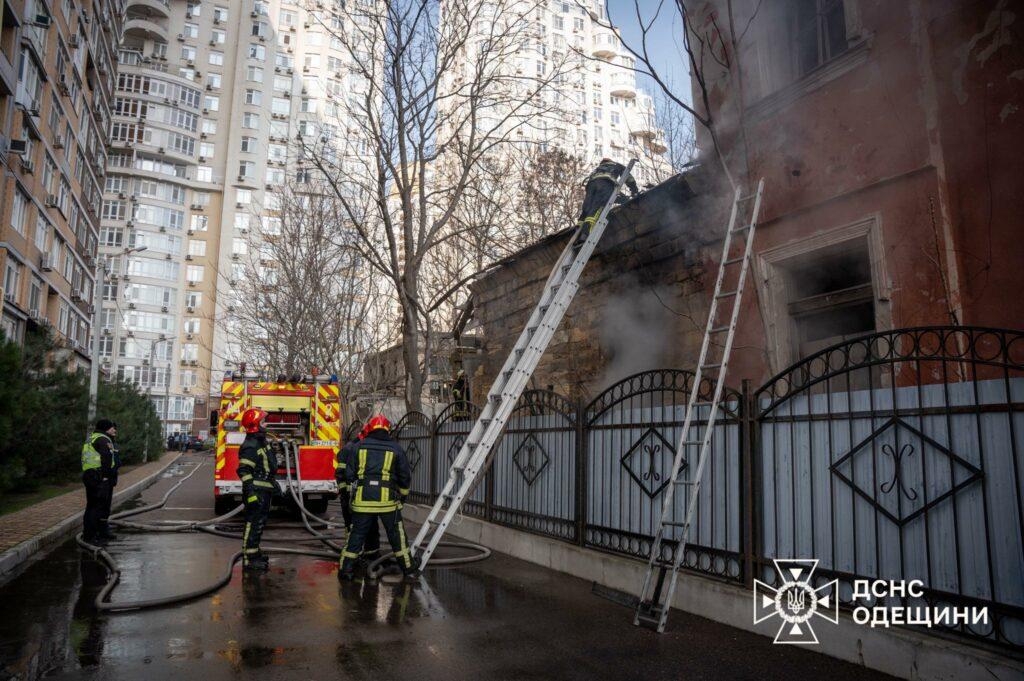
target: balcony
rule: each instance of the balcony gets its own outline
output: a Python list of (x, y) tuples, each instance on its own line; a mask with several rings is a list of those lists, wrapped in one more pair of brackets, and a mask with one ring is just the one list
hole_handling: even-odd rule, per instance
[(636, 98), (637, 92), (635, 78), (632, 72), (620, 72), (613, 73), (611, 80), (611, 87), (610, 89), (611, 95), (624, 98)]
[(169, 2), (166, 0), (128, 0), (126, 4), (126, 10), (129, 14), (129, 17), (134, 14), (142, 14), (151, 13), (166, 19), (170, 18)]
[(124, 35), (127, 37), (131, 36), (138, 37), (145, 39), (155, 39), (165, 43), (168, 42), (168, 34), (166, 29), (147, 19), (139, 18), (133, 18), (126, 20), (124, 26)]
[(603, 32), (596, 35), (594, 39), (594, 45), (591, 53), (595, 57), (609, 60), (615, 58), (619, 52), (619, 42), (616, 36), (609, 32)]

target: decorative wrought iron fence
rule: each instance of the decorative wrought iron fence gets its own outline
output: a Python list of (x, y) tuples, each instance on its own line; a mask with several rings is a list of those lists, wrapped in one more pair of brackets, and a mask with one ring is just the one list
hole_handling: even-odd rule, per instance
[[(786, 369), (759, 389), (726, 389), (703, 484), (694, 533), (683, 561), (686, 569), (734, 582), (775, 581), (772, 558), (817, 558), (820, 583), (839, 578), (839, 600), (850, 604), (854, 579), (921, 579), (926, 588), (920, 604), (907, 597), (902, 604), (988, 606), (989, 625), (954, 624), (955, 633), (1003, 645), (1024, 646), (1024, 333), (994, 329), (937, 327), (899, 330), (857, 338), (824, 350)], [(639, 373), (613, 385), (588, 404), (577, 404), (551, 391), (528, 391), (521, 397), (495, 450), (491, 467), (465, 506), (466, 513), (511, 527), (641, 559), (647, 559), (694, 373), (670, 369)], [(395, 432), (414, 460), (412, 500), (432, 504), (447, 478), (451, 464), (480, 411), (475, 405), (451, 404), (433, 421), (417, 412), (400, 419)], [(697, 446), (687, 446), (684, 473), (696, 467)], [(676, 496), (675, 519), (682, 518), (688, 492)], [(697, 428), (707, 426), (707, 407), (697, 413)], [(699, 391), (702, 401), (709, 399), (713, 385), (704, 384)]]

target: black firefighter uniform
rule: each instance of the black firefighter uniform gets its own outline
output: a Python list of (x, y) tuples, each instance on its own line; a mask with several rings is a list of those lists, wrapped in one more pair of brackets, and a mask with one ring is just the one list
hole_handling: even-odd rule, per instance
[(242, 494), (245, 507), (245, 526), (243, 536), (243, 565), (247, 566), (254, 563), (265, 562), (265, 558), (260, 553), (260, 541), (270, 508), (276, 485), (275, 481), (278, 465), (276, 457), (264, 433), (248, 433), (240, 446), (237, 473), (242, 483)]

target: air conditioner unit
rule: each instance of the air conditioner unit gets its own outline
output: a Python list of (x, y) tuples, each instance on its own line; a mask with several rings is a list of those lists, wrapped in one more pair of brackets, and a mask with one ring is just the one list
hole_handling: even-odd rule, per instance
[(191, 313), (193, 313), (195, 310), (196, 309), (192, 306), (187, 306), (186, 308), (186, 312)]
[(209, 109), (204, 107), (202, 110), (202, 112), (204, 115), (209, 114)]
[(187, 61), (187, 65), (190, 66), (190, 67), (195, 65), (195, 63), (194, 59), (188, 59)]
[(56, 195), (48, 194), (45, 201), (45, 205), (48, 207), (58, 207), (58, 198)]
[(215, 46), (217, 45), (217, 41), (215, 39), (211, 39), (209, 42), (210, 47), (211, 46)]
[(165, 233), (167, 230), (166, 226), (160, 226), (159, 230), (161, 233)]
[(259, 15), (257, 11), (253, 10), (252, 12), (251, 10), (250, 17), (253, 18), (257, 18)]
[(198, 162), (200, 163), (204, 163), (206, 160), (205, 156), (199, 156), (198, 158)]
[(130, 302), (128, 305), (129, 309), (136, 309), (136, 305), (134, 302)]
[(192, 366), (198, 366), (198, 360), (193, 359), (189, 361), (189, 364)]
[(167, 260), (171, 260), (172, 259), (172, 255), (169, 253), (168, 252), (165, 256), (166, 261)]
[(220, 25), (221, 23), (221, 21), (219, 17), (215, 16), (213, 19), (213, 24), (216, 25)]
[(237, 179), (238, 179), (239, 182), (241, 182), (246, 180), (246, 176), (241, 174), (239, 174)]
[(205, 132), (201, 132), (200, 135), (200, 139), (207, 139), (208, 137), (208, 133)]
[(34, 19), (33, 24), (38, 27), (43, 28), (49, 28), (52, 22), (51, 17), (45, 14), (37, 14)]
[(28, 141), (23, 139), (11, 139), (8, 144), (8, 153), (16, 155), (23, 155), (27, 152), (28, 146)]
[(27, 173), (34, 173), (34, 162), (29, 158), (22, 157), (21, 162), (22, 169)]
[(183, 386), (181, 390), (185, 393), (189, 393), (191, 392), (191, 388), (187, 386)]
[(180, 34), (177, 34), (177, 39), (179, 42), (183, 42), (185, 38), (183, 34), (182, 33), (178, 33)]
[(207, 83), (205, 88), (207, 92), (208, 91), (212, 91), (213, 87), (211, 83)]
[(187, 333), (185, 334), (186, 340), (190, 340), (193, 339), (193, 334), (191, 333)]
[(262, 35), (261, 34), (258, 38), (260, 42), (264, 42), (266, 41), (266, 37)]
[(122, 200), (124, 200), (127, 198), (127, 194), (124, 192), (119, 192), (118, 194), (118, 198)]
[(53, 143), (53, 147), (56, 149), (62, 149), (65, 145), (64, 140), (62, 136), (58, 134), (54, 136)]
[(194, 280), (189, 280), (186, 284), (190, 287), (195, 287), (197, 284), (198, 283)]
[(192, 229), (188, 229), (186, 233), (186, 234), (190, 236), (194, 234), (195, 232), (196, 231)]
[(132, 331), (128, 331), (127, 334), (128, 337), (134, 337), (134, 332)]
[(102, 335), (108, 336), (112, 335), (112, 329), (108, 328), (104, 328), (102, 331)]

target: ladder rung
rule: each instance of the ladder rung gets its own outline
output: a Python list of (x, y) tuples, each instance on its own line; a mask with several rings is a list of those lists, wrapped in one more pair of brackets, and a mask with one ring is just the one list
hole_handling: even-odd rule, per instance
[(513, 370), (508, 370), (503, 373), (503, 376), (507, 379), (511, 377), (515, 372), (514, 368)]
[(540, 326), (531, 326), (533, 327), (528, 327), (528, 332), (532, 335), (536, 332), (539, 327)]
[(752, 228), (752, 224), (749, 223), (745, 225), (740, 227), (734, 228), (732, 231), (733, 234), (743, 232), (748, 230)]
[(561, 268), (563, 273), (567, 272), (572, 268), (572, 264), (568, 264), (570, 265), (565, 265)]
[(521, 349), (517, 348), (514, 351), (518, 357), (525, 353), (525, 348)]
[(757, 196), (756, 192), (754, 193), (748, 194), (740, 197), (736, 200), (740, 202), (747, 201)]
[(688, 445), (703, 444), (703, 439), (699, 440), (687, 440), (682, 442), (683, 446)]
[(722, 264), (722, 266), (727, 266), (743, 262), (745, 258), (742, 256), (738, 257), (725, 260)]
[(715, 297), (717, 299), (722, 299), (730, 297), (737, 295), (738, 291), (733, 290), (735, 291), (731, 291), (717, 294)]
[(681, 527), (685, 528), (688, 527), (688, 523), (685, 521), (666, 521), (662, 524), (666, 526)]
[(711, 334), (719, 333), (724, 331), (728, 331), (730, 327), (727, 325), (723, 326), (715, 327), (709, 330)]
[(540, 307), (540, 311), (542, 315), (545, 314), (550, 307), (550, 304), (546, 304)]
[(673, 483), (679, 485), (693, 485), (697, 484), (697, 482), (692, 480), (689, 480), (683, 479), (681, 480), (677, 480)]
[(711, 364), (706, 364), (701, 366), (701, 369), (717, 369), (721, 367), (723, 365), (720, 363), (715, 363)]

